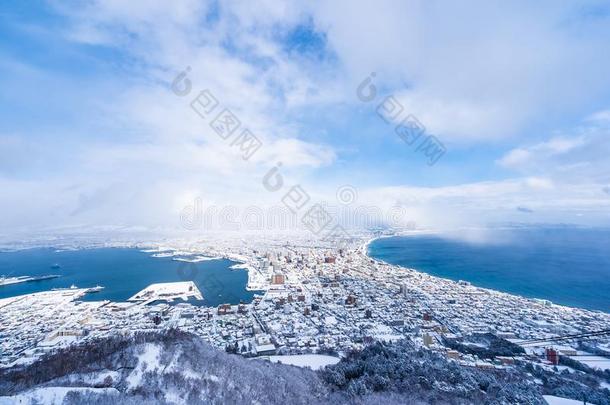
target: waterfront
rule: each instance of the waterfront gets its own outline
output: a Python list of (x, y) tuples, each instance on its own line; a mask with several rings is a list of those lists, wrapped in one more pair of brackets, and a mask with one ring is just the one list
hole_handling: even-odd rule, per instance
[(456, 280), (465, 280), (479, 286), (529, 297), (547, 299), (558, 304), (610, 312), (610, 299), (607, 294), (610, 289), (610, 231), (597, 229), (553, 228), (549, 229), (524, 229), (495, 231), (490, 238), (473, 243), (429, 234), (376, 239), (368, 247), (368, 252), (371, 257), (393, 264), (416, 269), (435, 276)]
[[(373, 235), (367, 234), (338, 250), (336, 243), (304, 238), (289, 244), (285, 239), (220, 240), (191, 243), (179, 241), (153, 244), (146, 253), (131, 249), (84, 250), (79, 253), (85, 255), (77, 267), (90, 269), (93, 256), (102, 256), (96, 270), (103, 271), (105, 263), (117, 271), (119, 281), (134, 273), (129, 263), (151, 270), (150, 264), (164, 263), (177, 273), (177, 277), (207, 275), (210, 264), (223, 262), (209, 257), (228, 257), (248, 267), (257, 288), (266, 291), (247, 304), (210, 306), (168, 305), (157, 298), (176, 298), (199, 293), (190, 282), (151, 285), (130, 302), (81, 301), (88, 290), (81, 288), (28, 294), (0, 300), (0, 317), (2, 321), (2, 351), (0, 369), (37, 361), (47, 353), (56, 353), (67, 346), (96, 343), (103, 339), (154, 333), (175, 329), (198, 337), (219, 349), (249, 357), (280, 356), (282, 362), (312, 366), (337, 359), (318, 355), (359, 352), (375, 341), (407, 340), (417, 354), (429, 349), (460, 366), (509, 372), (518, 363), (551, 369), (544, 348), (556, 339), (561, 341), (560, 354), (584, 365), (594, 354), (595, 366), (606, 366), (597, 353), (610, 353), (610, 341), (605, 331), (610, 330), (610, 314), (560, 306), (460, 283), (373, 260), (362, 251), (362, 243)], [(490, 338), (492, 342), (507, 339), (523, 347), (511, 357), (488, 358), (487, 352), (472, 352), (471, 347), (487, 347)], [(51, 260), (48, 252), (42, 255), (59, 270), (69, 269), (65, 261)], [(219, 270), (224, 274), (246, 274), (243, 270), (230, 271), (226, 262)], [(116, 260), (123, 255), (138, 257), (119, 266)], [(596, 385), (604, 381), (597, 372), (587, 374)], [(587, 348), (580, 347), (580, 337), (591, 335), (595, 339), (586, 339)], [(202, 260), (200, 268), (180, 260)], [(456, 344), (455, 337), (463, 337), (464, 344)], [(101, 295), (89, 294), (94, 299)]]
[[(105, 287), (102, 291), (84, 296), (85, 301), (109, 300), (114, 301), (124, 301), (149, 285), (155, 283), (183, 281), (194, 281), (203, 294), (203, 301), (189, 300), (191, 304), (216, 306), (222, 303), (237, 303), (241, 300), (250, 302), (255, 292), (246, 291), (247, 271), (230, 269), (236, 262), (225, 259), (217, 259), (191, 263), (173, 260), (171, 256), (165, 257), (152, 257), (152, 253), (146, 253), (137, 249), (117, 248), (90, 249), (59, 251), (49, 248), (43, 249), (31, 249), (9, 252), (0, 252), (0, 274), (8, 277), (56, 274), (62, 277), (47, 280), (0, 286), (0, 299), (13, 296), (49, 290), (53, 288), (67, 288), (74, 285), (80, 288), (93, 287), (99, 285)], [(58, 268), (52, 267), (59, 264)]]

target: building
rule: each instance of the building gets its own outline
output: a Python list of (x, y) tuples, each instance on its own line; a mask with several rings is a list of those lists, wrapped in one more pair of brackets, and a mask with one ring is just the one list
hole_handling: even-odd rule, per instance
[(284, 284), (285, 282), (285, 276), (282, 274), (274, 274), (272, 275), (271, 284), (280, 285)]
[(546, 357), (549, 362), (554, 365), (558, 365), (559, 363), (559, 355), (557, 351), (555, 349), (551, 348), (546, 348), (545, 351)]
[(256, 344), (255, 345), (255, 349), (258, 355), (272, 355), (276, 353), (276, 347), (271, 341), (270, 337), (267, 335), (258, 335), (255, 340)]
[(429, 334), (428, 333), (424, 333), (423, 336), (423, 341), (424, 345), (428, 347), (432, 345), (433, 343), (433, 337)]
[(232, 313), (232, 308), (230, 304), (221, 304), (218, 308), (218, 315), (224, 315)]
[(459, 360), (460, 356), (459, 352), (455, 350), (447, 350), (447, 357), (452, 359)]
[(400, 295), (406, 298), (408, 297), (408, 286), (406, 282), (400, 285)]
[(503, 365), (514, 365), (515, 361), (513, 357), (501, 356), (496, 356), (496, 359), (500, 361)]
[(560, 355), (569, 356), (575, 356), (578, 354), (576, 349), (570, 347), (564, 346), (560, 346), (556, 347), (557, 350)]
[(275, 260), (272, 264), (273, 271), (274, 273), (278, 273), (280, 270), (280, 264), (276, 261)]

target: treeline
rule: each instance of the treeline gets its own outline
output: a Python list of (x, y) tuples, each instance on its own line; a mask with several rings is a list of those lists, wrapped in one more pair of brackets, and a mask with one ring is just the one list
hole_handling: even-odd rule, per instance
[(376, 343), (357, 353), (353, 353), (336, 365), (328, 367), (321, 372), (323, 379), (336, 390), (343, 390), (355, 397), (377, 392), (392, 392), (408, 398), (429, 403), (495, 403), (544, 404), (540, 388), (521, 373), (514, 371), (486, 371), (462, 366), (448, 359), (443, 355), (424, 349), (416, 349), (407, 341), (388, 344)]
[(610, 405), (610, 390), (600, 386), (599, 380), (592, 375), (580, 372), (571, 372), (566, 369), (560, 372), (556, 367), (554, 372), (547, 370), (542, 367), (528, 362), (522, 365), (524, 371), (539, 379), (542, 383), (543, 394), (553, 395), (599, 405)]
[[(610, 392), (602, 388), (594, 375), (581, 373), (556, 373), (528, 363), (520, 363), (514, 368), (503, 370), (485, 370), (463, 366), (440, 353), (416, 347), (409, 341), (389, 343), (375, 343), (358, 352), (353, 352), (336, 364), (317, 372), (311, 370), (228, 354), (211, 346), (198, 337), (177, 330), (113, 337), (76, 346), (46, 356), (32, 365), (15, 367), (0, 372), (0, 395), (11, 395), (31, 388), (49, 386), (107, 387), (116, 389), (115, 393), (97, 391), (83, 392), (72, 391), (65, 399), (66, 404), (162, 404), (177, 396), (189, 404), (261, 403), (268, 404), (422, 404), (426, 403), (443, 404), (544, 404), (541, 394), (550, 394), (605, 405), (610, 405)], [(157, 345), (155, 364), (146, 364), (150, 359), (142, 355), (151, 343)], [(503, 344), (488, 340), (490, 351), (505, 353)], [(114, 370), (113, 376), (96, 380), (91, 377), (107, 370)], [(535, 377), (541, 384), (534, 383)]]
[(510, 357), (525, 354), (525, 350), (520, 346), (513, 343), (505, 339), (500, 338), (493, 334), (488, 333), (482, 334), (474, 334), (461, 339), (451, 339), (447, 338), (443, 339), (443, 343), (448, 347), (463, 353), (475, 355), (483, 359), (492, 359), (498, 356), (505, 356)]
[(17, 366), (7, 369), (0, 369), (0, 395), (10, 395), (75, 372), (83, 373), (101, 370), (129, 369), (134, 367), (136, 358), (129, 348), (135, 345), (148, 342), (174, 343), (187, 340), (191, 337), (187, 333), (173, 329), (162, 333), (136, 333), (126, 337), (118, 335), (73, 346), (43, 356), (31, 366)]
[[(65, 399), (66, 403), (82, 404), (151, 403), (165, 403), (175, 394), (190, 404), (262, 403), (269, 404), (298, 404), (342, 402), (337, 393), (337, 402), (330, 398), (336, 395), (332, 394), (313, 370), (276, 364), (261, 360), (250, 360), (215, 349), (198, 337), (176, 330), (161, 333), (139, 334), (101, 339), (65, 349), (59, 352), (45, 356), (32, 365), (14, 367), (0, 374), (0, 395), (13, 395), (35, 387), (56, 386), (93, 387), (110, 386), (118, 390), (119, 395), (99, 391), (71, 392)], [(117, 371), (118, 378), (108, 380), (109, 384), (92, 384), (91, 376), (103, 370)], [(146, 357), (141, 356), (148, 344), (159, 345), (159, 354), (154, 364), (146, 364)], [(130, 377), (136, 370), (139, 376), (135, 385)]]

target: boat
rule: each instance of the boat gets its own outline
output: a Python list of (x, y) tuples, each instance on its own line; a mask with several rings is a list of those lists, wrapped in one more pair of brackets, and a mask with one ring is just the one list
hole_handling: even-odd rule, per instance
[(58, 269), (62, 267), (58, 264), (56, 263), (52, 265), (51, 268), (54, 269)]
[(89, 288), (87, 292), (92, 293), (98, 292), (104, 289), (105, 287), (97, 285), (97, 286), (90, 288)]
[(71, 286), (67, 288), (65, 287), (52, 288), (51, 291), (67, 291), (77, 289), (78, 287), (73, 284)]

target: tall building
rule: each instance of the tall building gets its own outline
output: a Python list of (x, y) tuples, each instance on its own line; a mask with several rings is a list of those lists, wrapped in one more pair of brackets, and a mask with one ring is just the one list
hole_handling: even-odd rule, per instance
[(408, 297), (408, 284), (405, 282), (400, 285), (400, 295), (406, 298)]
[(272, 276), (271, 283), (273, 284), (280, 285), (285, 283), (285, 276), (282, 274), (273, 274)]
[(273, 261), (272, 265), (273, 269), (273, 272), (276, 273), (280, 271), (280, 263), (277, 261)]
[(423, 336), (423, 342), (425, 346), (429, 347), (433, 343), (433, 339), (431, 335), (427, 333), (424, 333)]

